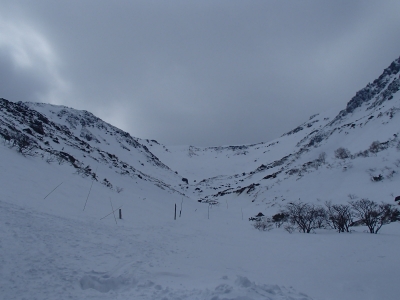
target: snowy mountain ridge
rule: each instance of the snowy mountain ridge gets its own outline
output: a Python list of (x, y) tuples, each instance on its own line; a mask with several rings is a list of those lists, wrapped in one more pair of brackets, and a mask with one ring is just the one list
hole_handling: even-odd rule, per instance
[(256, 230), (248, 220), (260, 212), (269, 217), (291, 202), (300, 201), (322, 205), (327, 201), (337, 204), (363, 198), (390, 203), (399, 195), (400, 152), (400, 103), (398, 59), (375, 81), (357, 94), (342, 111), (333, 110), (316, 115), (276, 140), (250, 145), (212, 147), (166, 146), (152, 140), (138, 139), (85, 111), (47, 104), (14, 102), (0, 99), (0, 257), (0, 299), (44, 299), (241, 300), (346, 300), (373, 299), (397, 300), (400, 293), (398, 274), (400, 238), (399, 222), (388, 223), (376, 234), (366, 234), (364, 226), (352, 227), (351, 232), (340, 233), (327, 229), (315, 229), (314, 234), (289, 233), (283, 227), (264, 232)]
[[(168, 151), (162, 151), (166, 147), (151, 142), (146, 144), (148, 148), (170, 166), (178, 170), (184, 176), (197, 179), (194, 185), (200, 190), (199, 197), (205, 200), (217, 201), (224, 195), (245, 193), (253, 201), (267, 201), (274, 205), (269, 199), (285, 198), (285, 193), (281, 187), (287, 185), (287, 189), (305, 190), (308, 184), (306, 178), (311, 178), (312, 173), (319, 173), (323, 177), (339, 170), (350, 182), (355, 175), (352, 171), (343, 173), (343, 169), (348, 171), (354, 166), (366, 164), (370, 167), (363, 169), (365, 184), (373, 188), (381, 189), (370, 180), (374, 177), (381, 175), (390, 182), (400, 172), (397, 161), (400, 129), (399, 125), (400, 97), (399, 89), (400, 85), (400, 59), (396, 59), (374, 82), (369, 84), (352, 98), (345, 109), (339, 112), (333, 110), (323, 113), (311, 116), (309, 120), (274, 141), (252, 145), (220, 147), (175, 147)], [(339, 147), (349, 150), (349, 156), (343, 159), (335, 157), (335, 152)], [(385, 160), (390, 161), (382, 168), (382, 162), (376, 158), (385, 155)], [(361, 191), (344, 190), (345, 193), (361, 193)], [(399, 194), (394, 186), (389, 194)], [(184, 160), (179, 170), (176, 161)], [(345, 199), (347, 194), (342, 193), (338, 196)], [(387, 196), (387, 201), (393, 201), (393, 196)], [(325, 200), (328, 195), (317, 195)], [(202, 173), (201, 179), (196, 172)], [(373, 142), (376, 147), (371, 149)], [(304, 194), (300, 191), (299, 198)], [(206, 174), (211, 175), (207, 179)]]
[[(331, 111), (311, 116), (309, 120), (274, 141), (248, 145), (209, 147), (181, 146), (165, 146), (154, 140), (145, 140), (132, 137), (127, 133), (103, 121), (86, 111), (80, 111), (62, 106), (34, 103), (14, 103), (1, 98), (0, 133), (6, 141), (15, 141), (15, 136), (25, 139), (27, 144), (33, 145), (43, 158), (55, 155), (71, 163), (80, 173), (88, 175), (100, 181), (94, 169), (94, 165), (106, 166), (118, 174), (131, 177), (135, 181), (149, 180), (158, 186), (201, 202), (218, 201), (225, 195), (246, 195), (252, 201), (264, 201), (272, 196), (286, 198), (278, 194), (276, 186), (292, 180), (298, 181), (309, 174), (324, 169), (323, 175), (327, 175), (329, 169), (344, 169), (343, 164), (353, 164), (359, 161), (373, 161), (378, 152), (387, 153), (398, 146), (400, 99), (399, 89), (400, 85), (400, 58), (392, 63), (377, 79), (358, 92), (348, 103), (346, 108), (339, 112)], [(348, 159), (336, 159), (334, 151), (341, 147), (347, 149), (351, 154)], [(374, 141), (380, 145), (374, 153), (368, 149)], [(391, 167), (391, 171), (381, 171), (395, 176), (398, 172), (397, 168)], [(106, 178), (101, 183), (112, 186), (112, 180)], [(365, 171), (377, 176), (378, 171), (370, 171), (373, 167)], [(396, 156), (390, 155), (394, 165)]]
[[(26, 156), (38, 156), (48, 162), (57, 161), (61, 164), (65, 161), (75, 168), (77, 172), (83, 175), (90, 176), (97, 181), (101, 181), (93, 166), (94, 164), (109, 168), (121, 175), (130, 177), (134, 180), (148, 180), (161, 187), (176, 192), (169, 183), (171, 178), (178, 176), (174, 173), (143, 145), (127, 133), (103, 121), (86, 111), (80, 111), (62, 106), (37, 103), (16, 103), (0, 98), (1, 115), (0, 124), (0, 132), (5, 142), (9, 142), (19, 152)], [(101, 183), (112, 186), (108, 180)]]

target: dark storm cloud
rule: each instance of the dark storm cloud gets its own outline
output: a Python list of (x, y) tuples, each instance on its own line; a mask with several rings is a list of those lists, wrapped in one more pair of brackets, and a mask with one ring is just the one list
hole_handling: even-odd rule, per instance
[[(43, 54), (41, 59), (39, 50), (34, 53), (48, 67), (44, 68), (36, 63), (9, 77), (5, 77), (15, 64), (9, 62), (10, 52), (3, 52), (4, 45), (16, 51), (22, 47), (9, 42), (10, 36), (0, 34), (0, 62), (6, 66), (0, 70), (0, 79), (4, 78), (8, 88), (1, 88), (2, 97), (35, 100), (39, 94), (44, 100), (91, 111), (107, 121), (128, 131), (134, 136), (155, 139), (167, 144), (211, 145), (252, 143), (270, 140), (293, 128), (313, 114), (339, 104), (342, 109), (356, 91), (377, 77), (384, 68), (400, 55), (399, 21), (398, 14), (400, 4), (396, 1), (147, 1), (43, 1), (10, 2), (3, 5), (2, 13), (8, 17), (7, 23), (24, 24), (34, 32), (51, 55)], [(40, 77), (34, 77), (35, 71), (40, 71)]]

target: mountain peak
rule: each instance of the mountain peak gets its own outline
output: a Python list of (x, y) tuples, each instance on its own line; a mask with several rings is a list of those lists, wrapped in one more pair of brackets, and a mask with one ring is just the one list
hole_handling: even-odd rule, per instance
[[(388, 68), (384, 69), (383, 73), (379, 77), (372, 82), (374, 83), (369, 83), (366, 87), (357, 92), (355, 96), (348, 102), (346, 109), (342, 112), (342, 116), (346, 114), (354, 112), (355, 109), (361, 106), (365, 103), (368, 102), (374, 98), (376, 98), (374, 102), (369, 106), (372, 107), (378, 105), (389, 99), (391, 96), (399, 90), (400, 82), (399, 76), (396, 77), (400, 70), (400, 57), (393, 61)], [(380, 94), (379, 98), (375, 97)]]

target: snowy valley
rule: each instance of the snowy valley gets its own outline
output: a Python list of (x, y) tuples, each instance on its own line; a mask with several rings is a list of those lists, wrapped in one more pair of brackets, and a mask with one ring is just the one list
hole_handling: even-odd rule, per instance
[(0, 299), (272, 299), (313, 299), (317, 300), (398, 299), (400, 294), (399, 274), (400, 222), (385, 224), (378, 234), (368, 234), (366, 226), (353, 226), (350, 233), (339, 233), (332, 229), (314, 229), (310, 235), (294, 231), (290, 235), (282, 226), (265, 232), (254, 229), (249, 219), (260, 213), (269, 216), (279, 213), (290, 203), (300, 201), (322, 206), (328, 201), (335, 204), (345, 204), (352, 200), (365, 199), (397, 205), (396, 199), (400, 194), (400, 58), (392, 63), (375, 81), (356, 93), (344, 109), (335, 109), (312, 116), (304, 123), (275, 140), (251, 145), (208, 147), (162, 145), (157, 141), (136, 138), (87, 112), (56, 105), (0, 100), (0, 216)]

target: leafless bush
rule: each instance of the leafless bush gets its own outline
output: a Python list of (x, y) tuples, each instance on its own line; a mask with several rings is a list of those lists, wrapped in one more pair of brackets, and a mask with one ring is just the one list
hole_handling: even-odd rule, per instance
[(348, 197), (352, 200), (356, 199), (359, 197), (357, 195), (353, 194), (348, 194)]
[(50, 154), (46, 157), (45, 161), (50, 164), (55, 161), (56, 161), (56, 157), (52, 154)]
[(281, 212), (277, 214), (276, 214), (272, 217), (272, 221), (274, 222), (276, 227), (279, 228), (286, 222), (287, 222), (289, 217), (286, 212)]
[(368, 157), (369, 155), (369, 151), (367, 150), (363, 150), (365, 151), (361, 151), (356, 154), (357, 157), (361, 157), (359, 156), (364, 157)]
[(28, 136), (22, 133), (17, 132), (10, 137), (11, 147), (11, 148), (15, 147), (16, 148), (18, 152), (24, 156), (35, 156), (37, 147), (36, 142), (28, 137)]
[(292, 233), (294, 232), (295, 228), (294, 226), (290, 224), (286, 224), (284, 227), (284, 228), (287, 232), (291, 234)]
[(371, 153), (375, 153), (375, 154), (379, 152), (381, 150), (380, 143), (379, 141), (375, 141), (373, 142), (372, 142), (369, 148), (369, 150)]
[(63, 156), (59, 155), (58, 155), (56, 159), (59, 165), (61, 165), (65, 162), (65, 158)]
[(340, 159), (345, 159), (350, 158), (351, 154), (351, 152), (346, 148), (341, 147), (337, 149), (334, 152), (335, 158)]
[(328, 216), (326, 211), (323, 207), (319, 206), (315, 206), (314, 208), (314, 212), (316, 228), (326, 228), (328, 224), (327, 225), (327, 220)]
[(383, 225), (388, 224), (393, 221), (400, 219), (400, 211), (392, 205), (383, 203), (382, 204), (378, 204), (375, 202), (368, 199), (361, 199), (361, 200), (349, 202), (354, 211), (355, 218), (358, 218), (361, 223), (367, 226), (371, 234), (373, 233), (377, 233)]
[(326, 159), (327, 155), (326, 152), (321, 152), (323, 153), (320, 153), (317, 160), (322, 164), (325, 164), (326, 163)]
[(286, 207), (286, 213), (288, 214), (290, 223), (297, 226), (300, 231), (304, 233), (309, 233), (313, 230), (317, 228), (322, 228), (326, 218), (326, 213), (324, 213), (324, 209), (321, 207), (306, 203), (298, 202), (296, 203), (289, 203)]
[(115, 189), (117, 193), (119, 193), (123, 191), (124, 189), (118, 186), (116, 186)]
[(92, 170), (90, 166), (91, 165), (88, 165), (85, 167), (84, 168), (82, 164), (80, 164), (80, 167), (76, 166), (76, 173), (82, 176), (83, 177), (87, 177), (91, 176), (94, 180), (97, 180), (96, 175)]
[(349, 228), (353, 221), (353, 214), (350, 206), (341, 204), (342, 205), (332, 205), (331, 202), (326, 202), (325, 204), (327, 208), (327, 213), (328, 217), (327, 219), (330, 226), (335, 229), (340, 233), (341, 232), (349, 232)]
[(253, 225), (254, 227), (255, 228), (261, 231), (268, 231), (272, 230), (274, 226), (272, 220), (268, 218), (264, 217), (260, 220), (259, 221), (255, 221)]

